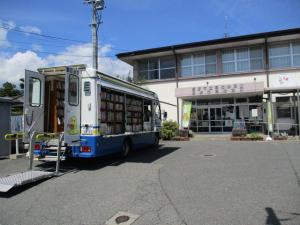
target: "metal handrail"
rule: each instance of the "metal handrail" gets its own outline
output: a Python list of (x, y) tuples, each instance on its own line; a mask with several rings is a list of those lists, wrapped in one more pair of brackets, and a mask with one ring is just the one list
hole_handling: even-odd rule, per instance
[(33, 160), (34, 154), (33, 156), (34, 150), (34, 145), (36, 140), (47, 140), (55, 138), (58, 138), (58, 143), (57, 156), (55, 172), (54, 171), (55, 176), (59, 176), (60, 160), (61, 149), (64, 135), (64, 133), (38, 133), (35, 131), (33, 131), (30, 136), (29, 153), (29, 170), (32, 170), (33, 168)]
[(7, 133), (9, 134), (5, 134), (4, 139), (9, 141), (10, 140), (15, 140), (22, 139), (24, 135), (23, 133)]
[[(295, 135), (299, 134), (299, 129), (298, 131), (299, 124), (297, 123), (286, 123), (283, 122), (279, 123), (272, 123), (273, 128), (273, 132), (280, 134), (279, 133), (281, 132), (280, 129), (281, 126), (290, 126), (291, 128), (295, 127), (296, 131)], [(263, 126), (263, 125), (267, 126), (269, 124), (268, 122), (258, 121), (234, 121), (234, 124), (239, 124), (245, 126), (247, 124), (251, 124)], [(269, 132), (268, 133), (269, 135)]]

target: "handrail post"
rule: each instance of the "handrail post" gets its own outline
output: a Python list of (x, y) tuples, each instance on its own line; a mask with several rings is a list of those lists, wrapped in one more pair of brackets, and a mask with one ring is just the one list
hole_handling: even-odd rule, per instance
[(18, 157), (19, 153), (19, 139), (16, 139), (15, 142), (16, 154)]
[(297, 121), (298, 127), (297, 131), (298, 129), (298, 137), (300, 140), (300, 102), (299, 89), (297, 89), (297, 102), (298, 116)]
[(33, 131), (30, 135), (29, 153), (29, 170), (32, 170), (33, 166), (34, 150), (33, 152), (34, 147), (36, 132), (37, 131)]
[(58, 137), (59, 141), (58, 143), (57, 156), (56, 166), (55, 175), (57, 176), (59, 175), (60, 161), (61, 148), (62, 142), (64, 135), (64, 133), (60, 133)]

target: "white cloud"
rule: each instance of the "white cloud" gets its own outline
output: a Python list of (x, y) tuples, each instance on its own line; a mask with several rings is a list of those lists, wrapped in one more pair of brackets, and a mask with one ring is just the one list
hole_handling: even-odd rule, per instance
[[(32, 26), (22, 26), (18, 28), (21, 29), (19, 30), (26, 32), (40, 34), (42, 33), (40, 29), (38, 27)], [(29, 35), (28, 33), (27, 35)]]
[(0, 48), (3, 48), (10, 47), (10, 44), (7, 38), (7, 37), (9, 30), (15, 28), (16, 25), (15, 24), (13, 21), (9, 21), (5, 23), (4, 22), (0, 20), (0, 26), (3, 27), (8, 28), (6, 29), (1, 28), (0, 31)]
[[(81, 64), (85, 64), (90, 67), (92, 66), (92, 51), (91, 44), (87, 44), (77, 45), (73, 45), (66, 48), (66, 51), (59, 53), (63, 55), (52, 55), (48, 56), (47, 60), (50, 65), (64, 65)], [(115, 76), (118, 75), (121, 77), (127, 76), (128, 74), (132, 74), (132, 67), (129, 65), (115, 58), (109, 57), (107, 56), (111, 51), (112, 46), (108, 44), (107, 45), (101, 46), (99, 50), (98, 63), (99, 71)], [(77, 57), (81, 55), (87, 57)]]
[[(49, 55), (42, 58), (32, 51), (18, 52), (11, 56), (0, 55), (0, 83), (7, 81), (17, 84), (20, 78), (24, 77), (24, 69), (35, 70), (40, 67), (57, 66), (79, 64), (85, 64), (90, 67), (92, 64), (92, 49), (90, 44), (83, 44), (79, 45), (73, 45), (66, 48), (64, 52), (59, 52), (60, 55)], [(132, 75), (132, 67), (129, 65), (115, 58), (112, 58), (107, 56), (111, 51), (111, 45), (105, 45), (99, 49), (99, 55), (98, 59), (99, 71), (110, 75), (124, 77), (128, 76), (129, 74)], [(86, 57), (77, 57), (79, 56), (88, 56)]]
[(8, 58), (3, 57), (1, 58), (0, 56), (0, 83), (2, 83), (6, 81), (11, 82), (16, 84), (19, 83), (19, 79), (24, 77), (24, 70), (27, 69), (32, 70), (36, 70), (37, 68), (47, 66), (47, 61), (41, 58), (35, 53), (31, 51), (27, 51), (23, 53), (19, 52)]
[(40, 45), (36, 44), (32, 44), (32, 46), (31, 46), (33, 51), (42, 51), (43, 49), (44, 48)]

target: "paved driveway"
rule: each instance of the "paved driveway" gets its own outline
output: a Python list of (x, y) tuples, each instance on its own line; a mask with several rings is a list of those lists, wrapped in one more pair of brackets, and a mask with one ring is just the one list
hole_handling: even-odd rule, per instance
[[(300, 142), (239, 142), (217, 141), (192, 141), (188, 142), (166, 142), (158, 149), (149, 149), (134, 153), (125, 161), (114, 158), (95, 161), (64, 163), (63, 167), (67, 173), (60, 177), (47, 180), (36, 185), (18, 189), (7, 195), (0, 195), (0, 225), (17, 224), (27, 225), (44, 224), (83, 224), (87, 225), (104, 224), (107, 220), (120, 211), (128, 212), (140, 216), (133, 224), (138, 225), (167, 224), (176, 225), (185, 224), (222, 225), (273, 224), (300, 225), (300, 219)], [(4, 175), (26, 168), (27, 160), (22, 159), (14, 161), (0, 160), (0, 174)], [(39, 168), (51, 166), (43, 164)]]

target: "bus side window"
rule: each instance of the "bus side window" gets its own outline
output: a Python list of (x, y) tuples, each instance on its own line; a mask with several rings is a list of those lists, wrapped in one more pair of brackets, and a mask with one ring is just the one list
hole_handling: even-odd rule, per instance
[(150, 122), (151, 114), (151, 105), (144, 105), (144, 122)]
[(29, 82), (29, 102), (32, 107), (39, 107), (41, 104), (41, 81), (39, 79), (32, 77), (30, 77)]

